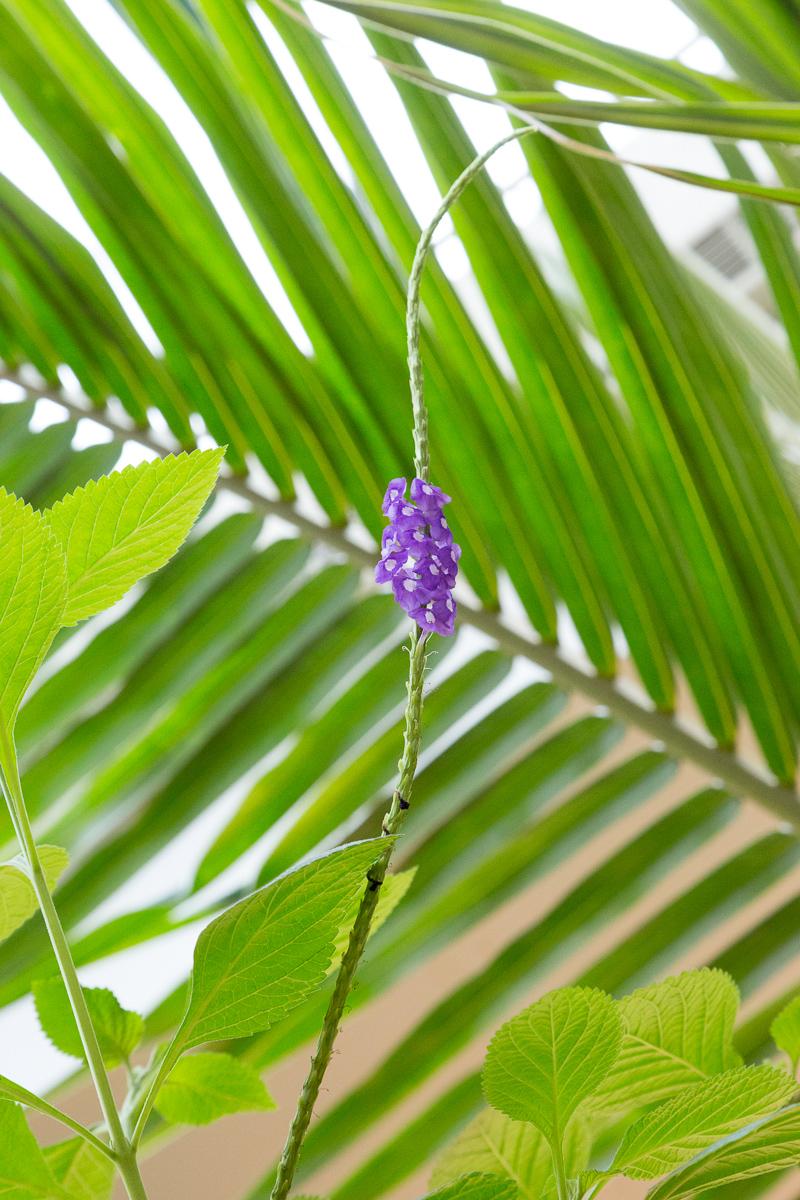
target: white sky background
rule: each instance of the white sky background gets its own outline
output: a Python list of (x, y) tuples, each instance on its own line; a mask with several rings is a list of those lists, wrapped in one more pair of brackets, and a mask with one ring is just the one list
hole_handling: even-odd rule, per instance
[[(223, 218), (252, 275), (301, 349), (308, 354), (309, 341), (203, 130), (168, 79), (105, 0), (67, 0), (73, 10), (108, 55), (169, 125)], [(396, 93), (380, 66), (370, 61), (371, 49), (354, 18), (310, 0), (307, 11), (322, 32), (330, 36), (329, 52), (353, 93), (421, 225), (427, 222), (441, 198)], [(666, 57), (679, 55), (691, 66), (707, 70), (721, 70), (720, 53), (669, 0), (528, 0), (518, 0), (519, 5), (616, 43)], [(158, 354), (158, 339), (109, 258), (85, 222), (54, 169), (0, 98), (0, 170), (88, 248), (120, 299), (142, 339)], [(149, 1008), (187, 972), (196, 931), (183, 931), (81, 971), (85, 984), (112, 986), (125, 1004)], [(103, 908), (103, 918), (152, 902), (191, 879), (197, 862), (243, 790), (240, 786), (190, 827), (179, 845), (160, 855)], [(0, 1072), (33, 1089), (45, 1088), (70, 1070), (69, 1062), (49, 1047), (38, 1031), (31, 1004), (25, 1000), (0, 1014)], [(635, 179), (664, 233), (672, 241), (687, 242), (699, 220), (707, 224), (733, 203), (729, 199), (638, 174)], [(714, 153), (702, 140), (611, 128), (605, 131), (617, 151), (657, 161), (677, 163), (715, 174), (719, 169)], [(508, 209), (521, 226), (531, 229), (541, 213), (541, 203), (518, 146), (512, 144), (493, 159), (487, 170), (505, 193)], [(349, 170), (293, 64), (258, 10), (253, 13), (341, 176), (351, 183)], [(492, 87), (483, 62), (431, 43), (420, 43), (420, 48), (435, 75), (482, 91)], [(457, 99), (454, 106), (479, 151), (488, 147), (511, 128), (504, 114), (486, 103)], [(455, 282), (467, 282), (470, 267), (449, 222), (444, 222), (437, 240), (441, 264)], [(82, 422), (78, 433), (82, 445), (109, 435), (93, 422)], [(36, 414), (39, 426), (63, 417), (56, 406), (45, 406)], [(14, 389), (0, 384), (0, 401), (15, 399)], [(132, 447), (128, 457), (140, 457), (142, 452)], [(237, 883), (247, 879), (240, 869)]]

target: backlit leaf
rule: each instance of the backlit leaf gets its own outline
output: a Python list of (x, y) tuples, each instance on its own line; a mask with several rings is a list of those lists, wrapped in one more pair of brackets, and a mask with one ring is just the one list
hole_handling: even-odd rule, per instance
[(342, 922), (363, 887), (366, 872), (384, 842), (357, 842), (285, 874), (227, 910), (200, 934), (195, 950), (191, 992), (187, 1011), (175, 1043), (186, 1048), (213, 1040), (238, 1037), (269, 1028), (323, 982), (334, 954)]
[(45, 1159), (55, 1178), (68, 1194), (71, 1200), (108, 1200), (112, 1193), (115, 1175), (114, 1163), (80, 1136), (63, 1142), (48, 1146), (43, 1151)]
[(207, 1124), (225, 1115), (242, 1111), (267, 1110), (275, 1107), (258, 1073), (244, 1062), (226, 1053), (201, 1052), (183, 1057), (176, 1065), (159, 1091), (155, 1101), (155, 1108), (169, 1123), (199, 1125)]
[(793, 1106), (716, 1144), (671, 1174), (648, 1193), (648, 1200), (682, 1200), (702, 1194), (719, 1186), (737, 1183), (765, 1174), (773, 1173), (800, 1164), (800, 1106)]
[[(38, 910), (38, 903), (24, 859), (21, 855), (0, 865), (0, 940), (4, 940), (31, 917)], [(68, 865), (69, 860), (67, 851), (58, 846), (42, 845), (37, 848), (48, 885), (51, 891), (55, 888), (59, 878)]]
[(592, 1098), (590, 1108), (611, 1111), (621, 1111), (668, 1097), (708, 1076), (732, 1069), (742, 1062), (732, 1045), (733, 1026), (739, 1003), (738, 991), (732, 979), (722, 971), (704, 969), (688, 972), (634, 992), (618, 1001), (624, 1033), (620, 1054), (602, 1086)]
[(623, 1174), (633, 1179), (653, 1179), (672, 1170), (718, 1140), (779, 1109), (790, 1099), (795, 1089), (794, 1081), (787, 1072), (768, 1066), (738, 1068), (720, 1075), (713, 1076), (687, 1089), (644, 1115), (627, 1130), (608, 1174)]
[(501, 1027), (490, 1043), (483, 1072), (484, 1091), (490, 1104), (513, 1119), (531, 1122), (551, 1142), (562, 1137), (567, 1123), (581, 1102), (591, 1095), (607, 1075), (618, 1054), (622, 1036), (621, 1023), (614, 1001), (602, 991), (586, 988), (564, 988), (550, 993)]
[[(84, 988), (83, 992), (106, 1066), (113, 1066), (128, 1059), (144, 1036), (144, 1020), (140, 1014), (123, 1008), (110, 990), (102, 988)], [(43, 1031), (55, 1046), (64, 1053), (76, 1058), (84, 1058), (83, 1048), (64, 984), (59, 976), (48, 980), (34, 981), (33, 991), (37, 1014)]]
[(223, 450), (211, 450), (179, 455), (140, 464), (95, 480), (61, 500), (46, 515), (46, 520), (62, 546), (67, 561), (68, 596), (62, 623), (69, 625), (112, 606), (136, 582), (162, 567), (173, 555), (185, 539), (215, 483)]

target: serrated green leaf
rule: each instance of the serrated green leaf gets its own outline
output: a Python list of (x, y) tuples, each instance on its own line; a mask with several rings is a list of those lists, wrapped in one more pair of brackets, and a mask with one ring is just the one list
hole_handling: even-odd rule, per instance
[[(20, 855), (0, 865), (0, 940), (4, 940), (31, 917), (38, 910), (38, 903), (24, 858)], [(38, 850), (48, 887), (52, 891), (69, 862), (68, 852), (59, 846), (41, 845)]]
[(795, 1089), (794, 1081), (786, 1072), (769, 1066), (739, 1068), (707, 1079), (687, 1089), (644, 1115), (627, 1130), (608, 1174), (622, 1174), (636, 1180), (649, 1180), (668, 1173), (720, 1139), (781, 1108), (791, 1097)]
[(618, 1055), (622, 1036), (622, 1027), (615, 1003), (608, 995), (596, 989), (575, 987), (560, 989), (550, 993), (501, 1027), (490, 1043), (483, 1072), (484, 1091), (490, 1104), (513, 1119), (531, 1122), (552, 1143), (562, 1138), (567, 1123), (578, 1107), (603, 1081)]
[(800, 1106), (793, 1106), (717, 1143), (674, 1172), (648, 1192), (648, 1200), (682, 1200), (702, 1194), (719, 1186), (733, 1184), (765, 1174), (774, 1173), (800, 1164)]
[(733, 1069), (742, 1062), (732, 1045), (733, 1027), (739, 1003), (738, 989), (730, 976), (719, 970), (702, 969), (688, 972), (636, 991), (618, 1001), (624, 1033), (620, 1054), (603, 1084), (590, 1101), (590, 1109), (619, 1112), (667, 1098), (709, 1076)]
[(112, 1193), (115, 1174), (113, 1161), (79, 1136), (47, 1147), (43, 1151), (46, 1162), (56, 1179), (72, 1200), (108, 1200)]
[[(127, 1061), (144, 1036), (144, 1019), (140, 1014), (123, 1008), (110, 990), (102, 988), (84, 988), (83, 992), (106, 1066), (112, 1066)], [(64, 984), (60, 977), (34, 981), (32, 989), (38, 1018), (43, 1031), (53, 1044), (64, 1053), (76, 1058), (84, 1058), (83, 1048)]]
[(0, 725), (5, 729), (6, 739), (10, 739), (21, 702), (61, 625), (67, 594), (66, 568), (62, 549), (43, 517), (24, 502), (0, 487), (0, 643)]
[(342, 923), (364, 885), (365, 873), (386, 841), (356, 842), (285, 874), (227, 910), (200, 934), (195, 950), (189, 1005), (172, 1049), (187, 1048), (214, 1040), (239, 1037), (269, 1028), (323, 982), (332, 959)]
[[(550, 1146), (542, 1133), (529, 1123), (514, 1120), (489, 1107), (472, 1120), (440, 1157), (433, 1170), (430, 1182), (433, 1187), (442, 1187), (469, 1173), (488, 1173), (510, 1178), (515, 1184), (524, 1200), (543, 1200), (552, 1196), (555, 1187)], [(567, 1127), (564, 1149), (565, 1166), (568, 1176), (575, 1178), (586, 1165), (590, 1149), (585, 1124), (577, 1116)]]
[(454, 1183), (428, 1195), (424, 1200), (516, 1200), (518, 1194), (516, 1186), (512, 1180), (485, 1173), (472, 1173), (462, 1177)]
[(46, 515), (47, 523), (63, 547), (67, 562), (68, 596), (62, 622), (67, 626), (110, 607), (141, 579), (162, 567), (173, 555), (185, 539), (215, 483), (224, 451), (209, 449), (138, 464), (91, 482), (57, 503)]
[(792, 1064), (792, 1069), (796, 1072), (800, 1055), (800, 994), (791, 1000), (774, 1019), (770, 1028), (770, 1033), (777, 1047), (788, 1055)]
[(246, 1063), (226, 1053), (202, 1052), (185, 1056), (177, 1063), (156, 1097), (155, 1107), (162, 1117), (173, 1124), (205, 1125), (227, 1114), (244, 1111), (269, 1110), (275, 1106), (258, 1073)]
[(18, 1105), (7, 1101), (0, 1101), (0, 1195), (5, 1200), (62, 1200), (67, 1194), (55, 1178)]
[(543, 1134), (530, 1123), (512, 1120), (503, 1113), (490, 1108), (479, 1114), (445, 1151), (438, 1161), (431, 1175), (431, 1185), (437, 1188), (451, 1183), (472, 1171), (510, 1177), (526, 1200), (538, 1200), (553, 1180), (552, 1153), (549, 1144)]

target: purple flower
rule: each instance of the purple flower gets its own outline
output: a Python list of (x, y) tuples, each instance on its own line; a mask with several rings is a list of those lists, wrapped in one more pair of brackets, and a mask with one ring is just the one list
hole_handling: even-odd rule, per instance
[(406, 478), (399, 477), (390, 481), (387, 487), (383, 501), (382, 510), (384, 514), (388, 514), (391, 507), (394, 503), (404, 497), (407, 485)]
[(411, 482), (411, 499), (406, 499), (406, 479), (398, 478), (389, 482), (383, 502), (383, 511), (391, 522), (382, 535), (381, 557), (376, 567), (375, 578), (378, 583), (391, 582), (395, 600), (417, 623), (423, 631), (449, 636), (454, 633), (456, 605), (451, 593), (455, 585), (461, 549), (454, 541), (441, 509), (452, 499), (439, 488), (417, 477)]
[(424, 512), (433, 515), (440, 514), (443, 506), (451, 501), (451, 497), (435, 486), (423, 481), (416, 477), (412, 482), (410, 492), (412, 501)]

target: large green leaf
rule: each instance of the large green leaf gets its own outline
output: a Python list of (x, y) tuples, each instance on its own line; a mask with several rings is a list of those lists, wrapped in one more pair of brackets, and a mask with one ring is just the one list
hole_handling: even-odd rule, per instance
[(725, 1184), (738, 1184), (754, 1177), (797, 1165), (800, 1161), (800, 1111), (796, 1105), (765, 1119), (718, 1143), (676, 1171), (650, 1191), (649, 1200), (674, 1200), (701, 1195)]
[(176, 1038), (176, 1046), (187, 1048), (226, 1037), (239, 1037), (268, 1028), (303, 1000), (326, 976), (344, 916), (350, 911), (355, 895), (363, 888), (366, 871), (378, 854), (378, 843), (368, 841), (337, 851), (283, 876), (227, 910), (202, 931), (195, 948), (191, 991), (187, 1009)]
[(591, 1103), (597, 1109), (624, 1110), (673, 1095), (711, 1075), (716, 1075), (737, 1065), (739, 1060), (732, 1042), (733, 1028), (739, 1001), (738, 992), (732, 979), (720, 971), (700, 970), (686, 973), (632, 993), (620, 1000), (618, 1010), (624, 1028), (620, 1054)]
[(622, 1027), (613, 1000), (600, 991), (580, 988), (566, 988), (551, 993), (501, 1027), (490, 1043), (483, 1072), (485, 1094), (491, 1105), (513, 1119), (531, 1122), (552, 1144), (562, 1138), (567, 1124), (580, 1104), (595, 1091), (608, 1074), (620, 1050)]
[(106, 609), (122, 597), (133, 584), (164, 565), (180, 547), (214, 485), (223, 451), (196, 451), (188, 455), (155, 460), (96, 480), (59, 501), (47, 514), (47, 524), (63, 548), (67, 564), (68, 596), (62, 620), (66, 626)]
[(609, 1170), (609, 1174), (622, 1174), (634, 1179), (654, 1179), (669, 1172), (710, 1145), (783, 1106), (791, 1097), (795, 1089), (794, 1081), (786, 1072), (764, 1066), (738, 1068), (685, 1088), (673, 1098), (651, 1110), (627, 1129)]

